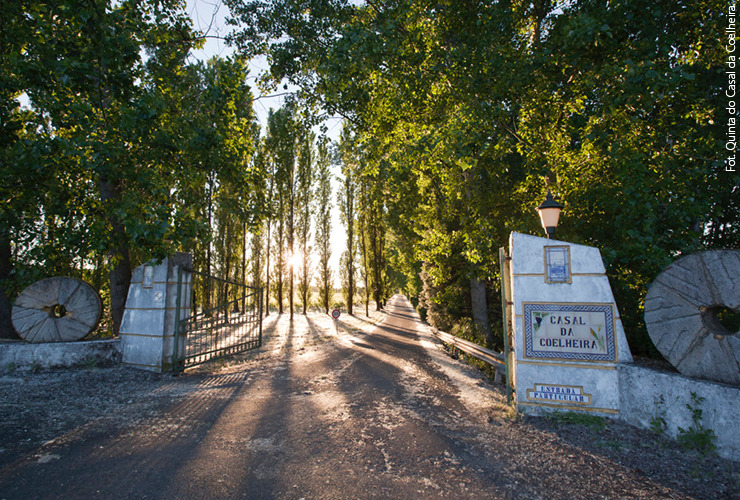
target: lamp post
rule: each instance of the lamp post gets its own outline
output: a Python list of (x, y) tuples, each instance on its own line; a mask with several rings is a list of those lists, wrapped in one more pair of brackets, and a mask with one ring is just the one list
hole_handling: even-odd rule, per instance
[(549, 189), (548, 190), (545, 201), (541, 205), (537, 207), (543, 228), (545, 229), (548, 239), (550, 239), (556, 228), (558, 223), (559, 216), (563, 206), (553, 199), (552, 195)]

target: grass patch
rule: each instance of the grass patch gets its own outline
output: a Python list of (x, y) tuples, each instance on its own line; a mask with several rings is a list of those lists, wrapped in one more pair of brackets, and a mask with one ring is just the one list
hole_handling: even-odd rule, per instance
[(493, 409), (496, 415), (500, 417), (501, 419), (513, 422), (517, 422), (521, 420), (521, 414), (517, 410), (515, 405), (509, 405), (502, 403), (493, 405)]
[(600, 416), (586, 413), (556, 411), (546, 415), (547, 419), (560, 424), (572, 424), (585, 426), (597, 432), (603, 431), (606, 427), (607, 423), (605, 418)]

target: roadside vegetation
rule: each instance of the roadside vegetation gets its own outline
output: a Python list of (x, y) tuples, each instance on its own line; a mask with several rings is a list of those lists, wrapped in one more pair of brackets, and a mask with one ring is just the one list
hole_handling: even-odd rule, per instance
[[(549, 188), (565, 208), (557, 234), (561, 239), (601, 249), (633, 354), (658, 356), (645, 330), (642, 305), (648, 284), (666, 265), (682, 255), (705, 249), (740, 247), (740, 176), (726, 170), (725, 59), (726, 4), (717, 0), (652, 2), (647, 0), (554, 2), (276, 0), (270, 3), (226, 0), (234, 23), (233, 56), (195, 62), (189, 55), (205, 35), (194, 30), (181, 1), (19, 0), (5, 6), (0, 73), (0, 337), (14, 337), (9, 312), (15, 295), (32, 281), (55, 274), (82, 277), (100, 291), (110, 312), (104, 328), (117, 334), (133, 267), (176, 251), (192, 252), (198, 270), (263, 287), (278, 313), (301, 313), (313, 303), (326, 311), (339, 302), (351, 313), (371, 302), (380, 307), (397, 289), (405, 293), (431, 325), (493, 348), (502, 346), (498, 249), (508, 245), (509, 232), (541, 233), (535, 210)], [(255, 119), (254, 100), (269, 93), (285, 94), (285, 106), (271, 112), (263, 127)], [(339, 269), (329, 269), (331, 224), (343, 224), (347, 237)], [(343, 117), (343, 129), (336, 144), (321, 135), (325, 116)], [(246, 61), (264, 55), (272, 64), (264, 74), (249, 75)], [(337, 279), (345, 292), (340, 302), (329, 296)], [(214, 290), (195, 290), (204, 301), (215, 300)], [(339, 208), (341, 222), (330, 219), (332, 208)]]

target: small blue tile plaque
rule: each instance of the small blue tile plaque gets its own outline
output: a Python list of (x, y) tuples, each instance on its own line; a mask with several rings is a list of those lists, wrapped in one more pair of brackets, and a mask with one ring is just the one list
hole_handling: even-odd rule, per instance
[(570, 250), (569, 246), (544, 246), (545, 268), (545, 279), (546, 283), (571, 283)]

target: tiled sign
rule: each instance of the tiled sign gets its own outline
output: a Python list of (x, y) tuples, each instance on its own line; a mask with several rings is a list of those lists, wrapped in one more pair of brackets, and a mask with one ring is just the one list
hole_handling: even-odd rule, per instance
[(570, 250), (568, 246), (544, 246), (545, 268), (545, 279), (546, 283), (571, 283)]
[(524, 358), (613, 362), (617, 360), (614, 329), (614, 314), (612, 304), (569, 304), (547, 303), (524, 303), (523, 308), (525, 351)]

